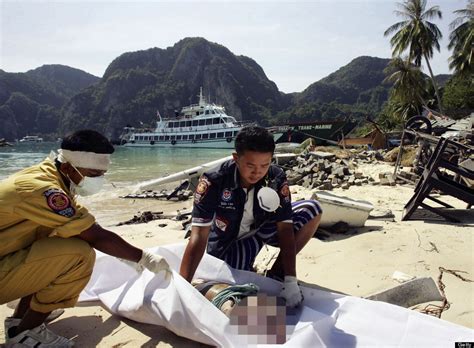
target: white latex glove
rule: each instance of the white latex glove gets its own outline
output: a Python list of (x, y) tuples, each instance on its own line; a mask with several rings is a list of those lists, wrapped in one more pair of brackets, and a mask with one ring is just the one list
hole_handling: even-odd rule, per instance
[(285, 298), (287, 307), (298, 307), (302, 303), (303, 299), (303, 295), (301, 290), (297, 282), (297, 278), (293, 276), (285, 276), (283, 286), (279, 296)]
[(138, 262), (139, 265), (144, 267), (150, 271), (156, 274), (160, 272), (165, 271), (165, 277), (167, 278), (171, 275), (171, 271), (167, 262), (164, 258), (158, 255), (153, 254), (143, 249), (143, 253), (141, 258)]

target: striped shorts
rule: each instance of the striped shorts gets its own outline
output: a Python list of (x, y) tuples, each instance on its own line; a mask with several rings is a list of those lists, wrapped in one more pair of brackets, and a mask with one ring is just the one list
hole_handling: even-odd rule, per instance
[[(233, 268), (244, 270), (251, 270), (252, 266), (257, 255), (264, 244), (279, 247), (276, 222), (264, 223), (255, 234), (246, 238), (234, 241), (232, 245), (227, 250), (222, 259)], [(292, 216), (294, 231), (298, 231), (313, 218), (322, 213), (322, 209), (319, 203), (315, 200), (300, 200), (302, 201), (292, 202), (293, 215)]]

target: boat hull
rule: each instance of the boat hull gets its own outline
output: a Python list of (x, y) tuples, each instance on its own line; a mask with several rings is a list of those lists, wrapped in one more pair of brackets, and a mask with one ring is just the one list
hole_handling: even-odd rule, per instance
[(157, 141), (153, 142), (129, 142), (123, 145), (126, 147), (139, 147), (162, 148), (205, 148), (228, 149), (234, 149), (234, 138), (230, 142), (225, 139), (219, 139), (217, 140), (201, 140), (193, 142), (191, 141), (176, 141), (172, 144), (170, 141), (164, 142), (166, 141), (161, 142)]
[(371, 202), (360, 200), (356, 200), (346, 197), (337, 196), (326, 191), (317, 191), (313, 193), (312, 199), (318, 200), (322, 208), (323, 212), (320, 224), (321, 227), (326, 228), (331, 227), (337, 223), (342, 222), (346, 223), (349, 227), (363, 227), (370, 213), (374, 208)]
[(356, 122), (349, 120), (335, 120), (331, 121), (321, 121), (309, 122), (291, 123), (286, 125), (273, 127), (279, 132), (284, 133), (275, 141), (278, 143), (292, 142), (297, 143), (301, 143), (309, 138), (313, 138), (315, 145), (321, 145), (332, 144), (337, 145), (337, 142), (342, 138), (342, 134), (346, 135), (356, 126)]
[[(234, 144), (235, 138), (223, 138), (221, 139), (215, 139), (199, 140), (191, 141), (193, 140), (172, 141), (157, 141), (128, 142), (122, 145), (128, 147), (145, 147), (168, 148), (204, 148), (227, 149), (234, 149)], [(275, 140), (281, 137), (283, 133), (273, 133), (274, 140)]]

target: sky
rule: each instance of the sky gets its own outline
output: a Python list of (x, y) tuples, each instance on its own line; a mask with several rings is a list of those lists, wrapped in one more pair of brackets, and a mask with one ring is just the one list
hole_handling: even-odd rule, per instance
[[(8, 72), (24, 72), (46, 64), (61, 64), (80, 69), (97, 76), (101, 77), (112, 60), (123, 53), (156, 47), (163, 48), (169, 47), (185, 37), (202, 37), (226, 47), (235, 54), (251, 57), (263, 68), (268, 78), (276, 83), (279, 89), (285, 93), (302, 91), (312, 83), (330, 74), (359, 56), (365, 55), (386, 58), (392, 57), (389, 39), (382, 34), (391, 24), (402, 20), (394, 14), (397, 0), (324, 0), (302, 1), (133, 1), (42, 1), (0, 0), (0, 68)], [(428, 0), (428, 7), (439, 6), (443, 14), (443, 19), (434, 21), (442, 31), (441, 52), (436, 52), (431, 62), (434, 74), (449, 73), (448, 60), (450, 53), (448, 49), (449, 24), (455, 17), (453, 11), (466, 7), (467, 0)]]

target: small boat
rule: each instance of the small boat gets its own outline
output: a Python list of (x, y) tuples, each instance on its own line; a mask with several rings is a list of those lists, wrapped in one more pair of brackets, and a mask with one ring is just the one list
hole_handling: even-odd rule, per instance
[(11, 143), (7, 142), (4, 138), (0, 138), (0, 147), (4, 147), (9, 146), (9, 147), (14, 146)]
[(19, 140), (19, 142), (23, 143), (24, 142), (29, 143), (33, 142), (34, 143), (39, 143), (43, 142), (43, 138), (42, 138), (38, 136), (30, 136), (28, 135)]
[(323, 212), (320, 224), (321, 227), (330, 227), (339, 222), (347, 223), (348, 226), (353, 227), (362, 227), (365, 223), (374, 207), (371, 202), (360, 200), (356, 200), (346, 197), (342, 197), (323, 191), (316, 191), (311, 198), (318, 200), (321, 205)]
[[(158, 119), (155, 130), (140, 130), (130, 126), (125, 127), (120, 139), (120, 143), (127, 147), (165, 147), (188, 148), (213, 148), (232, 149), (234, 146), (234, 140), (238, 132), (245, 126), (253, 124), (252, 122), (239, 122), (233, 116), (227, 115), (224, 107), (219, 105), (207, 102), (203, 96), (201, 87), (199, 97), (199, 103), (188, 106), (182, 108), (180, 113), (175, 117), (162, 119), (158, 111), (157, 113)], [(280, 137), (282, 133), (276, 133), (273, 138)]]

